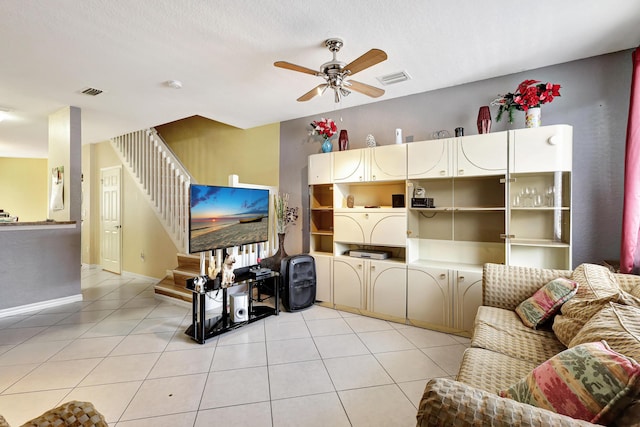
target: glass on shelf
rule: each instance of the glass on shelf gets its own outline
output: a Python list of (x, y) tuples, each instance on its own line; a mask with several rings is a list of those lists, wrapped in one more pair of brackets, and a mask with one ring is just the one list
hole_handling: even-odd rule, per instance
[(533, 203), (534, 207), (542, 207), (543, 205), (543, 199), (541, 194), (535, 194), (533, 198)]
[(550, 207), (554, 207), (555, 205), (555, 190), (554, 186), (550, 186), (546, 189), (545, 194), (545, 200), (546, 206)]

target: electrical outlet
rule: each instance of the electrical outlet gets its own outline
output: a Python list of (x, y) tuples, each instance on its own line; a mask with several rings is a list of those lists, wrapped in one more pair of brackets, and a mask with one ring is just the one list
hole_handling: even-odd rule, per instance
[(141, 251), (140, 254), (140, 258), (142, 262), (145, 262), (145, 255), (143, 251)]

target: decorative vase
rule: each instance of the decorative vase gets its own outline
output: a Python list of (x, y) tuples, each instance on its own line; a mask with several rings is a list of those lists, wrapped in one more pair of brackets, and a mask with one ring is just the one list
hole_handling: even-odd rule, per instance
[(347, 130), (342, 130), (340, 131), (339, 140), (339, 149), (340, 151), (344, 151), (348, 149), (349, 142)]
[(270, 257), (263, 259), (260, 263), (262, 267), (270, 268), (271, 270), (279, 272), (282, 259), (288, 256), (284, 247), (285, 233), (277, 233), (278, 237), (278, 249), (276, 253)]
[(274, 270), (279, 271), (280, 271), (280, 264), (282, 259), (288, 256), (288, 255), (284, 247), (285, 235), (285, 233), (278, 233), (278, 251), (273, 255), (275, 266)]
[(541, 126), (541, 107), (534, 107), (528, 109), (525, 114), (525, 128), (536, 128)]
[(327, 153), (332, 151), (333, 147), (332, 143), (329, 138), (326, 138), (323, 143), (321, 147), (323, 153)]
[(375, 147), (376, 145), (376, 141), (373, 135), (372, 134), (368, 134), (366, 138), (366, 143), (367, 147)]
[(492, 121), (489, 106), (482, 106), (479, 110), (477, 121), (477, 126), (479, 134), (485, 134), (489, 133), (491, 129), (491, 125)]

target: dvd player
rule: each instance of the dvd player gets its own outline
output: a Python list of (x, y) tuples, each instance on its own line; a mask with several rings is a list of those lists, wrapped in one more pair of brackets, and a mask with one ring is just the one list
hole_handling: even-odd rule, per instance
[(349, 250), (349, 256), (353, 257), (371, 259), (379, 260), (388, 259), (391, 255), (391, 253), (387, 251), (373, 250), (360, 249), (358, 250)]
[(251, 275), (254, 279), (257, 279), (268, 276), (271, 274), (272, 270), (268, 268), (260, 267), (256, 266), (249, 269), (249, 271)]

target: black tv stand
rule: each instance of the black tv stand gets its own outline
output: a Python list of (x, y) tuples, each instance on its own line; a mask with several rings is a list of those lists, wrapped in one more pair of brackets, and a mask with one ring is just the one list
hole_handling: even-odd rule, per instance
[[(267, 275), (255, 278), (247, 271), (238, 269), (234, 271), (236, 275), (235, 282), (231, 285), (222, 288), (222, 314), (206, 319), (206, 299), (209, 293), (219, 291), (211, 291), (197, 292), (193, 286), (193, 279), (187, 280), (187, 288), (192, 291), (192, 323), (184, 332), (200, 344), (204, 344), (207, 339), (241, 327), (272, 315), (278, 315), (280, 310), (279, 285), (280, 274), (272, 271)], [(248, 321), (233, 322), (227, 310), (228, 288), (246, 284), (248, 293)], [(261, 291), (264, 285), (269, 285), (269, 289), (275, 290), (274, 295), (263, 299)], [(273, 298), (273, 305), (254, 305), (254, 302), (262, 302)], [(257, 292), (257, 297), (254, 298), (254, 288)]]

